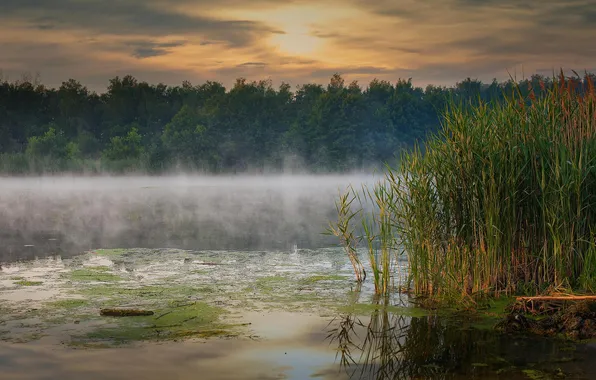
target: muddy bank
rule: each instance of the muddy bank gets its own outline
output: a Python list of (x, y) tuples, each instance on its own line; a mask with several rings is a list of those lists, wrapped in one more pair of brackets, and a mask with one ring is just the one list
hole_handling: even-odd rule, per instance
[(558, 336), (564, 338), (578, 340), (596, 340), (596, 300), (566, 300), (562, 296), (561, 299), (552, 301), (546, 300), (532, 302), (531, 308), (527, 308), (527, 304), (524, 300), (514, 303), (509, 309), (509, 315), (497, 324), (496, 329), (509, 333), (527, 333), (551, 337)]

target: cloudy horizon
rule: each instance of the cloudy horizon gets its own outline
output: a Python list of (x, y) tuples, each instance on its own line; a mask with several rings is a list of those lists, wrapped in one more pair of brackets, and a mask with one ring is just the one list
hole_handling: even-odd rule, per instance
[(13, 80), (25, 73), (39, 74), (42, 83), (55, 88), (71, 77), (96, 91), (104, 91), (110, 78), (131, 74), (141, 81), (176, 85), (185, 80), (197, 85), (208, 80), (221, 82), (228, 87), (241, 77), (251, 80), (271, 79), (275, 84), (327, 83), (332, 75), (338, 71), (347, 81), (357, 80), (364, 85), (374, 78), (395, 82), (398, 78), (412, 78), (416, 85), (451, 85), (468, 77), (489, 81), (493, 78), (504, 81), (511, 74), (520, 78), (537, 72), (549, 75), (558, 69), (596, 72), (596, 48), (592, 36), (596, 35), (596, 0), (528, 1), (522, 4), (511, 0), (414, 0), (366, 2), (362, 0), (296, 0), (283, 2), (268, 0), (165, 0), (161, 1), (121, 0), (0, 0), (0, 69), (4, 78)]

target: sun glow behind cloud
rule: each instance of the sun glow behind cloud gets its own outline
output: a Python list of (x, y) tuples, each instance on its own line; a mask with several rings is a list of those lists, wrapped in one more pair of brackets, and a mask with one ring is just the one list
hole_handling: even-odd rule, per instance
[(218, 80), (229, 86), (239, 77), (285, 81), (295, 84), (310, 82), (327, 82), (334, 72), (341, 72), (348, 81), (355, 79), (365, 82), (376, 77), (393, 81), (400, 77), (413, 77), (415, 84), (451, 84), (468, 76), (488, 80), (494, 77), (506, 80), (507, 70), (530, 73), (538, 70), (548, 71), (561, 67), (581, 70), (595, 70), (596, 50), (590, 36), (596, 34), (595, 16), (596, 0), (529, 0), (523, 4), (512, 0), (416, 0), (364, 2), (360, 0), (289, 0), (285, 3), (274, 0), (165, 0), (158, 2), (142, 0), (86, 0), (48, 0), (44, 2), (15, 2), (0, 0), (0, 69), (13, 78), (24, 72), (39, 72), (45, 84), (56, 85), (72, 76), (95, 89), (105, 88), (109, 78), (118, 75), (132, 74), (143, 80), (176, 84), (186, 79), (196, 83), (206, 80)]
[(286, 54), (301, 56), (311, 56), (321, 48), (322, 42), (319, 38), (310, 35), (308, 29), (303, 27), (293, 27), (291, 28), (285, 28), (285, 33), (273, 35), (269, 40), (273, 47), (278, 49), (282, 52)]
[(273, 50), (278, 52), (282, 55), (292, 55), (307, 59), (317, 59), (321, 60), (324, 56), (325, 41), (313, 33), (316, 25), (327, 22), (332, 23), (347, 17), (354, 12), (348, 9), (323, 7), (313, 5), (307, 6), (295, 5), (271, 9), (247, 10), (238, 10), (223, 12), (226, 17), (247, 17), (273, 26), (283, 32), (273, 34), (266, 38), (266, 42)]

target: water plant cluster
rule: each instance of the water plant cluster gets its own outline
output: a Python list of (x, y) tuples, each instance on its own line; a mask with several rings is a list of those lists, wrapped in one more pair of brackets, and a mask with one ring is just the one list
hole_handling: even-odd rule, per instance
[[(390, 263), (403, 253), (409, 262), (409, 288), (418, 295), (449, 299), (476, 299), (482, 296), (541, 293), (553, 289), (566, 289), (578, 292), (592, 292), (596, 287), (596, 96), (593, 81), (587, 75), (583, 82), (569, 80), (562, 74), (548, 83), (540, 83), (541, 93), (519, 89), (498, 102), (479, 101), (474, 104), (452, 101), (446, 106), (441, 130), (421, 147), (403, 154), (396, 168), (388, 166), (383, 179), (372, 188), (359, 191), (350, 188), (338, 201), (338, 221), (330, 226), (330, 233), (340, 237), (350, 254), (363, 239), (367, 246), (377, 292), (383, 294), (391, 290), (388, 284)], [(362, 266), (355, 265), (358, 280)], [(356, 233), (359, 220), (362, 236)]]

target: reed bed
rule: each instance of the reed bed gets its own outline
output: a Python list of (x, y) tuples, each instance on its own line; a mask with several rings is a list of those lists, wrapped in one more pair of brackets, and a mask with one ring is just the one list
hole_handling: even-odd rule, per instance
[(409, 266), (409, 285), (416, 294), (434, 297), (472, 298), (505, 294), (537, 294), (553, 288), (571, 289), (577, 292), (593, 292), (596, 288), (596, 98), (594, 84), (588, 76), (582, 81), (567, 79), (562, 74), (549, 85), (541, 84), (540, 96), (520, 88), (500, 103), (457, 104), (454, 100), (448, 105), (440, 132), (426, 141), (425, 146), (403, 154), (396, 168), (387, 167), (384, 180), (363, 196), (376, 205), (371, 226), (361, 206), (355, 213), (351, 204), (343, 214), (354, 219), (358, 216), (365, 225), (365, 242), (378, 241), (383, 253), (381, 263), (371, 261), (372, 268), (382, 276), (374, 280), (379, 294), (385, 293), (390, 262), (397, 255), (405, 253)]

